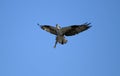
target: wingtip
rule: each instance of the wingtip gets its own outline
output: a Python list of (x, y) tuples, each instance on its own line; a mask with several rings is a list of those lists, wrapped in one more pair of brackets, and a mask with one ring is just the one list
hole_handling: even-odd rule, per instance
[(83, 23), (89, 27), (87, 28), (93, 27), (89, 24), (92, 24), (87, 22), (85, 23)]
[(40, 27), (41, 27), (43, 26), (38, 23), (36, 24)]
[(91, 27), (93, 26), (89, 26), (89, 28)]
[(86, 25), (90, 25), (92, 23), (85, 22), (87, 23), (83, 23)]
[(41, 24), (37, 23), (38, 26), (41, 26), (39, 25)]

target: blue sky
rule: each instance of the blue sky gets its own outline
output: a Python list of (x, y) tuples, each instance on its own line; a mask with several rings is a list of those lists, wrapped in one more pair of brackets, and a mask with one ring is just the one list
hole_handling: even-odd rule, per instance
[[(120, 76), (120, 22), (120, 1), (118, 0), (62, 0), (0, 0), (0, 56), (0, 76)], [(81, 24), (87, 22), (91, 22), (92, 27), (88, 30), (77, 35), (72, 37), (65, 37), (68, 39), (68, 43), (64, 45), (57, 44), (57, 48), (53, 48), (55, 41), (55, 36), (48, 33), (40, 29), (37, 25), (37, 23), (42, 24), (47, 24), (55, 26), (56, 23), (60, 24), (63, 27), (74, 24)]]

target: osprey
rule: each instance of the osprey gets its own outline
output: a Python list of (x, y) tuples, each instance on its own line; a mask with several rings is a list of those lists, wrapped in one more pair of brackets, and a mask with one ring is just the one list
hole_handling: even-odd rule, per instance
[(37, 24), (41, 27), (40, 28), (46, 31), (51, 33), (52, 34), (56, 35), (56, 41), (54, 47), (55, 48), (57, 44), (57, 42), (58, 42), (63, 45), (63, 44), (67, 43), (67, 39), (66, 41), (65, 36), (72, 36), (77, 34), (90, 28), (92, 26), (88, 26), (91, 24), (89, 23), (83, 23), (85, 24), (77, 25), (73, 25), (66, 27), (61, 28), (57, 23), (56, 26), (56, 27), (48, 25), (41, 25)]

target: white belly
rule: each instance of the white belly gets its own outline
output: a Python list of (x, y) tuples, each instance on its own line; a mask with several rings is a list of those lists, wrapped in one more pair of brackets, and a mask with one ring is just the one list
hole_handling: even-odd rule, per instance
[(65, 44), (67, 41), (64, 36), (62, 36), (58, 35), (56, 38), (57, 42), (62, 43), (60, 44)]

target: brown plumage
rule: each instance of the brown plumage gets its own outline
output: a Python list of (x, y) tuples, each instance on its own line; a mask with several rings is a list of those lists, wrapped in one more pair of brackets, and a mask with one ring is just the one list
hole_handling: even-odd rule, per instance
[(51, 33), (52, 34), (56, 35), (56, 41), (54, 47), (55, 49), (57, 42), (58, 42), (62, 44), (68, 43), (67, 42), (67, 41), (64, 36), (72, 36), (80, 33), (81, 32), (82, 32), (90, 28), (92, 26), (88, 26), (91, 24), (89, 23), (83, 23), (85, 24), (77, 25), (73, 25), (61, 28), (57, 23), (56, 26), (56, 27), (48, 25), (41, 25), (37, 24), (42, 28), (40, 29), (46, 30), (46, 31)]

